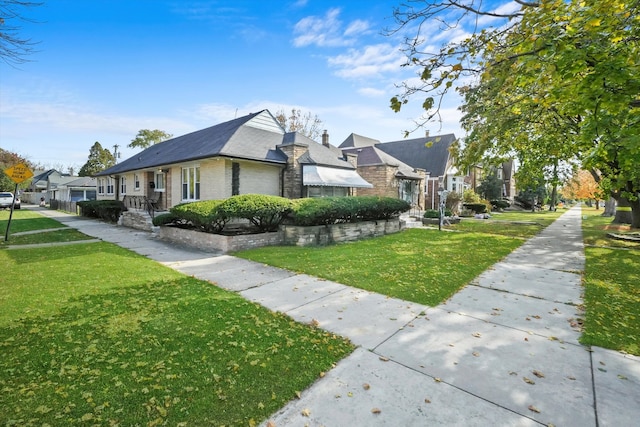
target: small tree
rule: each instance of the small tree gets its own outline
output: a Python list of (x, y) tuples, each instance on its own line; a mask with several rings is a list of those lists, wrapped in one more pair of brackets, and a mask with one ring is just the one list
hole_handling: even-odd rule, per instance
[(498, 200), (502, 197), (503, 181), (498, 177), (495, 171), (489, 174), (481, 183), (478, 187), (477, 190), (482, 197), (488, 200)]
[(89, 153), (88, 160), (81, 168), (78, 175), (81, 176), (93, 176), (99, 172), (104, 170), (116, 164), (115, 158), (109, 150), (102, 147), (100, 143), (96, 141), (91, 148)]
[(153, 130), (145, 129), (141, 129), (138, 133), (135, 138), (131, 140), (127, 147), (132, 148), (141, 148), (145, 149), (152, 145), (162, 142), (168, 139), (172, 138), (173, 135), (157, 129)]
[(315, 140), (321, 135), (323, 122), (319, 119), (317, 115), (311, 115), (311, 113), (303, 114), (301, 110), (293, 108), (288, 117), (283, 108), (276, 112), (275, 117), (276, 119), (285, 130), (289, 132), (298, 132), (314, 140)]

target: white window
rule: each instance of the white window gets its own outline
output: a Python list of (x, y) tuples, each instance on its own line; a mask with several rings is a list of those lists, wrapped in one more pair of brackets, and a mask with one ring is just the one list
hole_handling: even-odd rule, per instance
[(114, 182), (113, 178), (109, 177), (107, 178), (106, 179), (106, 194), (109, 195), (113, 195), (114, 193)]
[(162, 193), (165, 189), (165, 173), (161, 171), (155, 173), (155, 191), (162, 191)]
[(496, 174), (496, 175), (498, 179), (503, 179), (503, 172), (502, 168), (498, 168)]
[(105, 179), (103, 178), (99, 178), (98, 181), (98, 194), (103, 195), (104, 195), (105, 191)]
[(127, 189), (126, 180), (126, 176), (125, 178), (124, 176), (120, 178), (120, 194), (125, 195), (126, 195)]
[(140, 178), (138, 174), (134, 174), (134, 189), (135, 191), (139, 191), (140, 189)]
[(182, 200), (187, 201), (192, 201), (200, 199), (200, 171), (198, 166), (193, 167), (187, 167), (182, 169)]

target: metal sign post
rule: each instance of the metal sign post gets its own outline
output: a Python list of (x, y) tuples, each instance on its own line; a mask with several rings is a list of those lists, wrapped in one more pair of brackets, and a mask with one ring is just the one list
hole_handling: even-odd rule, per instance
[(17, 197), (18, 185), (29, 178), (33, 177), (33, 173), (25, 163), (20, 163), (9, 168), (4, 171), (6, 175), (8, 175), (15, 184), (13, 195), (13, 200), (11, 205), (10, 214), (6, 229), (4, 242), (8, 240), (9, 231), (10, 227), (15, 204)]

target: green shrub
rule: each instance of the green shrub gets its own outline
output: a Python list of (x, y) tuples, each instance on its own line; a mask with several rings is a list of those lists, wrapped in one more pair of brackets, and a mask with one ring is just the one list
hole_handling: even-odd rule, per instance
[(468, 204), (477, 203), (481, 202), (481, 197), (472, 189), (466, 189), (468, 190), (464, 190), (462, 200), (464, 204)]
[[(439, 211), (435, 209), (427, 209), (424, 214), (424, 218), (439, 218)], [(452, 211), (449, 209), (445, 209), (445, 216), (449, 217), (453, 215)]]
[(175, 223), (175, 222), (180, 220), (180, 218), (172, 213), (168, 212), (169, 213), (163, 213), (155, 216), (152, 220), (153, 225), (156, 226), (161, 226)]
[(491, 204), (494, 209), (503, 209), (507, 208), (511, 205), (509, 201), (507, 200), (501, 199), (503, 200), (493, 200), (490, 202)]
[(118, 200), (92, 200), (90, 201), (81, 201), (77, 202), (77, 206), (80, 207), (80, 214), (87, 217), (98, 218), (110, 222), (116, 223), (118, 220), (123, 210), (125, 210), (123, 203)]
[(473, 211), (474, 213), (479, 214), (484, 213), (487, 211), (487, 207), (485, 203), (479, 202), (477, 203), (464, 203), (463, 206), (468, 209)]
[(337, 223), (376, 220), (386, 220), (397, 216), (410, 208), (410, 204), (403, 200), (388, 197), (368, 196), (358, 196), (354, 197), (332, 197), (299, 199), (294, 201), (291, 219), (295, 225), (325, 225)]
[(287, 215), (292, 209), (293, 205), (291, 200), (286, 198), (276, 196), (255, 194), (248, 194), (233, 196), (223, 201), (216, 209), (223, 215), (228, 218), (242, 218), (248, 220), (261, 231), (276, 231)]
[(219, 207), (223, 201), (221, 200), (206, 200), (176, 205), (171, 208), (170, 212), (174, 217), (173, 223), (179, 226), (190, 226), (205, 232), (216, 233), (220, 232), (224, 227), (230, 218), (225, 216), (223, 212), (220, 212)]

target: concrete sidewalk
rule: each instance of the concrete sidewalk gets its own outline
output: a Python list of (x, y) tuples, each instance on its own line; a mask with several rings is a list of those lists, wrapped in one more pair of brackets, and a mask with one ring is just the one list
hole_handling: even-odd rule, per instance
[(152, 234), (30, 206), (25, 206), (97, 238), (120, 245), (190, 275), (215, 282), (271, 309), (283, 312), (301, 322), (313, 321), (322, 328), (350, 338), (359, 348), (293, 401), (268, 420), (276, 426), (420, 426), (427, 425), (500, 426), (634, 426), (640, 421), (640, 359), (609, 350), (581, 346), (578, 342), (580, 334), (576, 327), (581, 299), (581, 273), (584, 267), (584, 251), (580, 226), (580, 208), (571, 209), (545, 230), (488, 270), (444, 304), (434, 308), (396, 299), (225, 255), (220, 256), (170, 245), (154, 239)]

